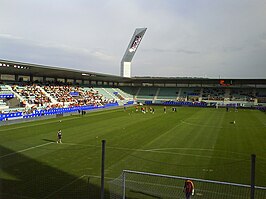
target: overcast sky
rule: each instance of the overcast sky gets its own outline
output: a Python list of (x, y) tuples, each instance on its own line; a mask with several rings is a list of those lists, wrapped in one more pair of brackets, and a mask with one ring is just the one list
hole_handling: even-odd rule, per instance
[(135, 29), (139, 27), (147, 27), (146, 33), (132, 61), (132, 76), (194, 77), (225, 78), (266, 78), (266, 0), (0, 0), (0, 58), (9, 60), (68, 68), (116, 75), (120, 75), (120, 63), (126, 49)]

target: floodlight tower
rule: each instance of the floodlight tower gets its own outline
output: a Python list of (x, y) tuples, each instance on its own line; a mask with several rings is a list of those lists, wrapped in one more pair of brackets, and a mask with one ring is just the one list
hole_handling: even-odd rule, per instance
[(147, 29), (148, 28), (137, 28), (134, 33), (126, 50), (121, 62), (121, 76), (124, 77), (131, 77), (131, 63), (136, 51)]

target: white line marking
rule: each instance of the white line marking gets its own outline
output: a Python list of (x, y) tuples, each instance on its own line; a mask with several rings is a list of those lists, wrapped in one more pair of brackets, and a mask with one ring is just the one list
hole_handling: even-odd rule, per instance
[(37, 148), (48, 145), (53, 143), (55, 142), (51, 142), (47, 143), (31, 147), (21, 150), (14, 152), (1, 156), (0, 157), (1, 160), (2, 158), (14, 155), (18, 153), (20, 153), (31, 150)]
[[(0, 129), (0, 132), (10, 131), (18, 129), (31, 127), (44, 125), (48, 124), (57, 123), (60, 121), (55, 119), (57, 118), (53, 118), (52, 117), (53, 121), (43, 122), (41, 123), (22, 126), (15, 127), (11, 128), (4, 129)], [(89, 114), (83, 117), (92, 117), (92, 116), (104, 114), (104, 112), (99, 112), (100, 110), (98, 111), (97, 109), (97, 112), (92, 112), (92, 114)], [(62, 118), (62, 122), (70, 120), (74, 120), (84, 118), (82, 117), (76, 117), (66, 118), (69, 117), (71, 116), (65, 116), (67, 117), (63, 119)], [(112, 110), (105, 110), (106, 111), (105, 114), (108, 111), (108, 113), (113, 112), (119, 111), (116, 109)], [(28, 121), (30, 122), (15, 123), (18, 124), (24, 124), (29, 123), (34, 121)], [(51, 119), (52, 118), (47, 118), (47, 120)], [(42, 120), (42, 121), (46, 121), (44, 120), (46, 119)], [(36, 120), (39, 121), (41, 120)], [(13, 125), (12, 123), (11, 125)], [(57, 121), (54, 121), (55, 120)]]
[[(11, 128), (4, 129), (0, 129), (0, 132), (10, 131), (24, 128), (39, 126), (49, 124), (56, 123), (60, 122), (57, 120), (56, 121), (44, 122), (36, 124), (29, 124), (29, 122), (21, 123), (19, 124), (26, 124), (26, 123), (29, 125), (15, 127)], [(69, 119), (62, 120), (65, 121), (75, 119), (77, 118), (71, 118)], [(20, 123), (15, 123), (18, 124)]]
[[(106, 146), (106, 148), (118, 150), (123, 150), (139, 152), (148, 152), (153, 153), (166, 154), (175, 155), (190, 156), (194, 157), (211, 158), (219, 159), (230, 160), (245, 160), (247, 159), (242, 159), (230, 158), (218, 156), (209, 156), (193, 154), (185, 153), (170, 152), (164, 151), (160, 151), (166, 149), (138, 149), (130, 148), (118, 147)], [(63, 143), (66, 145), (77, 145), (91, 147), (95, 147), (94, 145), (77, 144), (73, 143)], [(201, 149), (204, 150), (212, 150), (210, 149)], [(185, 150), (189, 149), (187, 148), (183, 148)], [(182, 148), (175, 148), (178, 149), (182, 149)], [(101, 148), (99, 147), (101, 146), (97, 146), (95, 146), (97, 147)], [(200, 149), (196, 149), (194, 150), (198, 150)], [(193, 148), (190, 149), (193, 150)], [(174, 149), (173, 147), (172, 149)], [(213, 151), (215, 151), (214, 149)], [(247, 161), (249, 161), (248, 159)]]
[(252, 128), (252, 129), (256, 128), (261, 129), (259, 128), (264, 128), (266, 127), (263, 123), (261, 127), (259, 126), (260, 127), (254, 126), (241, 126), (243, 125), (239, 126), (232, 126), (234, 125), (228, 126), (222, 126), (218, 127), (220, 126), (216, 126), (205, 124), (199, 124), (195, 123), (187, 122), (183, 120), (181, 120), (182, 123), (187, 125), (194, 126), (206, 127), (213, 128), (217, 128), (221, 129), (226, 128), (224, 129), (229, 128), (235, 127), (240, 128)]
[[(91, 175), (83, 175), (83, 177), (85, 177), (92, 178), (90, 177), (94, 178), (98, 178), (101, 179), (101, 176)], [(117, 178), (119, 177), (111, 178), (113, 177), (107, 177), (105, 176), (104, 178), (109, 180), (113, 180)]]
[(147, 151), (159, 151), (174, 150), (183, 150), (198, 151), (204, 151), (215, 152), (230, 153), (234, 154), (241, 155), (245, 156), (250, 157), (250, 155), (245, 153), (236, 152), (228, 151), (219, 150), (215, 149), (211, 149), (197, 148), (185, 148), (179, 147), (181, 148), (166, 148), (150, 149)]
[(42, 199), (46, 199), (50, 197), (56, 193), (62, 190), (75, 182), (84, 177), (86, 176), (84, 175), (83, 175), (79, 177), (70, 182), (71, 183), (66, 184), (60, 188), (49, 194)]
[(81, 169), (73, 169), (73, 171), (81, 171), (88, 170), (92, 170), (94, 168), (83, 168)]

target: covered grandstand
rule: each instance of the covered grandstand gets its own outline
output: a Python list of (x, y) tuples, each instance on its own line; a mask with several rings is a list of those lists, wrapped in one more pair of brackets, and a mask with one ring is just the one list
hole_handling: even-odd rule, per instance
[(0, 98), (1, 120), (6, 120), (12, 118), (24, 118), (69, 112), (73, 112), (79, 110), (87, 110), (97, 108), (102, 108), (108, 106), (121, 106), (136, 103), (152, 104), (181, 105), (220, 106), (235, 105), (245, 107), (263, 107), (266, 103), (266, 79), (220, 79), (198, 78), (158, 77), (134, 77), (130, 78), (84, 71), (74, 70), (59, 67), (39, 65), (5, 60), (0, 60)]

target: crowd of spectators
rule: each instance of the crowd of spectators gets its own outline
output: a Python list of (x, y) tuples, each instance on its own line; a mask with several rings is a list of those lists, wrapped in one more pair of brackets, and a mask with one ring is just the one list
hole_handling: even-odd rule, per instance
[(27, 85), (23, 86), (16, 85), (12, 85), (12, 90), (19, 94), (25, 101), (23, 102), (24, 106), (26, 101), (28, 103), (30, 104), (39, 105), (43, 106), (51, 102), (51, 101), (48, 96), (46, 96), (44, 92), (41, 90), (40, 86), (39, 86), (35, 84), (31, 85)]
[(204, 88), (203, 90), (202, 99), (205, 100), (210, 100), (223, 101), (225, 97), (225, 89), (223, 88)]
[(62, 86), (55, 86), (51, 85), (53, 86), (45, 86), (43, 87), (46, 92), (53, 98), (58, 102), (64, 102), (62, 103), (69, 102), (76, 102), (76, 101), (73, 96), (69, 94), (72, 92), (77, 92), (79, 91), (79, 87), (74, 87), (66, 85)]
[(253, 102), (256, 97), (253, 91), (254, 90), (248, 89), (231, 89), (230, 92), (230, 100), (235, 101), (246, 101)]
[[(31, 108), (38, 107), (44, 107), (50, 108), (63, 107), (86, 106), (90, 105), (95, 106), (101, 106), (110, 103), (116, 102), (115, 99), (107, 99), (95, 89), (92, 87), (82, 87), (78, 85), (56, 84), (58, 85), (53, 84), (41, 85), (24, 83), (26, 84), (15, 84), (11, 86), (12, 92), (16, 92), (24, 101), (21, 102), (24, 107), (29, 104)], [(186, 101), (193, 101), (206, 100), (210, 100), (221, 101), (225, 100), (225, 96), (227, 95), (228, 100), (241, 100), (253, 102), (256, 97), (257, 93), (252, 89), (238, 89), (230, 88), (232, 89), (218, 88), (184, 88), (181, 93), (178, 97), (178, 92), (176, 92), (177, 98), (176, 100), (181, 102)], [(261, 90), (260, 95), (265, 95), (264, 89)]]
[(266, 90), (262, 89), (257, 89), (256, 96), (258, 100), (258, 102), (262, 103), (266, 103)]
[(77, 101), (79, 106), (86, 105), (95, 105), (93, 106), (100, 105), (104, 105), (108, 103), (112, 103), (116, 101), (113, 99), (108, 99), (104, 98), (104, 96), (97, 91), (92, 88), (88, 89), (83, 89), (79, 90), (79, 96), (77, 97)]
[(114, 99), (105, 99), (103, 95), (99, 94), (98, 91), (94, 90), (93, 88), (87, 89), (77, 86), (62, 85), (60, 86), (45, 86), (43, 87), (46, 92), (53, 98), (62, 105), (64, 106), (66, 105), (70, 107), (75, 106), (79, 106), (90, 105), (97, 106), (106, 105), (104, 104), (115, 102)]

